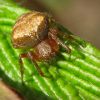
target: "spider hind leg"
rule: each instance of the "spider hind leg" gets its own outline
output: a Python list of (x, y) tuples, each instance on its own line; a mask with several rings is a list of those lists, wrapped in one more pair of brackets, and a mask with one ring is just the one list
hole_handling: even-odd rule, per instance
[(32, 52), (27, 52), (29, 53), (20, 54), (19, 59), (20, 68), (21, 78), (22, 83), (24, 83), (23, 79), (24, 75), (24, 68), (22, 58), (28, 58), (32, 61), (35, 66), (34, 66), (37, 70), (40, 75), (43, 76), (44, 76), (44, 74), (40, 68), (39, 67), (35, 60)]

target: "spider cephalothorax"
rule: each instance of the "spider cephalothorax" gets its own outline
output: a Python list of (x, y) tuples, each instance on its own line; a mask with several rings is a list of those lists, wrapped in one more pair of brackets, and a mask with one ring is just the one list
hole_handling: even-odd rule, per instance
[[(44, 75), (43, 73), (36, 62), (37, 61), (45, 60), (49, 60), (51, 57), (56, 55), (59, 50), (59, 46), (61, 46), (66, 49), (69, 54), (70, 52), (70, 51), (69, 47), (64, 44), (60, 39), (58, 36), (60, 34), (61, 37), (66, 36), (65, 34), (60, 32), (58, 28), (55, 26), (52, 26), (52, 24), (54, 25), (54, 20), (45, 13), (43, 13), (34, 11), (22, 15), (17, 21), (13, 28), (12, 41), (13, 45), (15, 48), (19, 48), (23, 49), (30, 48), (31, 50), (30, 52), (30, 50), (26, 53), (20, 54), (20, 61), (19, 59), (20, 64), (20, 68), (22, 81), (23, 81), (23, 67), (22, 58), (29, 58), (34, 63), (36, 68), (40, 74), (41, 75), (43, 76)], [(32, 49), (33, 47), (33, 51)]]

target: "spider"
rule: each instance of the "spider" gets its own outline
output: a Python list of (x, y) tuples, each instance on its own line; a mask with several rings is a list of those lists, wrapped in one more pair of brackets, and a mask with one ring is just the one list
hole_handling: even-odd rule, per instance
[(68, 38), (68, 35), (64, 33), (62, 33), (56, 25), (53, 24), (55, 23), (54, 19), (47, 14), (45, 13), (35, 11), (31, 11), (31, 12), (26, 13), (19, 17), (19, 18), (16, 22), (13, 28), (12, 37), (12, 43), (15, 48), (24, 49), (30, 48), (28, 52), (26, 53), (20, 54), (19, 59), (20, 67), (21, 79), (23, 83), (24, 66), (23, 65), (22, 58), (28, 58), (34, 63), (35, 67), (40, 75), (43, 76), (45, 75), (39, 67), (37, 63), (37, 61), (42, 61), (48, 60), (57, 54), (59, 51), (60, 46), (61, 46), (66, 49), (66, 50), (69, 54), (71, 51), (69, 47), (63, 43), (59, 36)]

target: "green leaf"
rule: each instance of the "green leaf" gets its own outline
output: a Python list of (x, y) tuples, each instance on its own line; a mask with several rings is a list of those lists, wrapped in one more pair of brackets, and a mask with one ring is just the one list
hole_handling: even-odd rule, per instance
[[(73, 36), (75, 40), (64, 41), (71, 49), (71, 53), (70, 55), (66, 53), (66, 51), (61, 48), (60, 52), (51, 63), (51, 64), (40, 62), (38, 64), (45, 74), (49, 75), (51, 77), (41, 77), (37, 72), (35, 69), (33, 64), (27, 59), (23, 60), (24, 62), (25, 71), (24, 76), (24, 80), (25, 84), (24, 85), (21, 83), (20, 72), (19, 64), (18, 60), (19, 58), (19, 54), (23, 52), (21, 50), (17, 50), (13, 48), (11, 41), (12, 28), (17, 18), (24, 13), (30, 11), (16, 5), (13, 1), (9, 0), (3, 0), (1, 1), (0, 2), (0, 57), (0, 78), (13, 88), (22, 94), (25, 99), (27, 100), (31, 100), (35, 99), (40, 100), (51, 99), (72, 100), (83, 100), (81, 99), (88, 100), (99, 100), (100, 96), (100, 51), (89, 43), (86, 42), (80, 38), (73, 35)], [(57, 24), (61, 31), (67, 33), (65, 34), (70, 34), (72, 33), (62, 26), (58, 24)], [(33, 76), (30, 74), (34, 73), (34, 75)]]

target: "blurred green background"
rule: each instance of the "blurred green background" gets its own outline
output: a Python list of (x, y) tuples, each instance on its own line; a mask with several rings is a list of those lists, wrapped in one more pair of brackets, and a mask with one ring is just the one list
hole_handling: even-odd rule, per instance
[(53, 15), (56, 20), (66, 27), (72, 32), (77, 35), (81, 37), (87, 41), (91, 42), (93, 44), (98, 48), (100, 48), (100, 0), (14, 0), (17, 2), (22, 6), (26, 7), (32, 10), (47, 11)]

